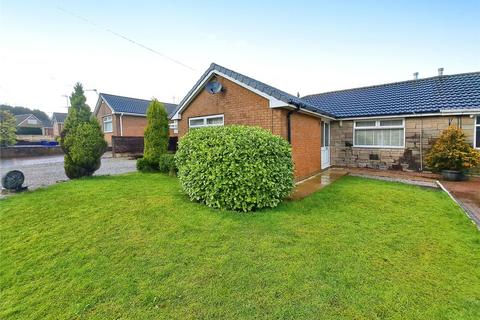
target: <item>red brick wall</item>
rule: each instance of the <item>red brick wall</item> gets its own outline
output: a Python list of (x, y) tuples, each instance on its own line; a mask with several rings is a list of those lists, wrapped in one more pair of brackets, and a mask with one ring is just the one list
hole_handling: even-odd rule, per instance
[(112, 123), (113, 131), (114, 132), (108, 133), (104, 133), (104, 137), (108, 144), (108, 146), (111, 146), (111, 137), (114, 135), (120, 135), (119, 131), (117, 129), (117, 124), (118, 120), (116, 118), (114, 114), (113, 116), (111, 110), (102, 100), (102, 102), (96, 115), (96, 117), (100, 124), (103, 133), (103, 120), (104, 116), (111, 115), (112, 115)]
[[(123, 115), (122, 119), (123, 131), (123, 136), (144, 136), (144, 132), (147, 125), (147, 121), (146, 117), (134, 116)], [(118, 116), (118, 121), (120, 121), (120, 116)], [(120, 129), (118, 131), (120, 134)]]
[[(223, 114), (225, 125), (236, 124), (259, 126), (287, 139), (287, 109), (275, 109), (269, 108), (269, 103), (267, 99), (227, 79), (218, 76), (217, 80), (223, 84), (224, 92), (212, 95), (204, 91), (200, 92), (183, 112), (179, 121), (179, 137), (183, 136), (188, 130), (188, 119), (192, 117)], [(320, 170), (321, 163), (320, 156), (320, 119), (303, 114), (293, 113), (291, 118), (292, 130), (292, 155), (295, 165), (295, 176), (297, 180), (313, 175)]]
[(232, 124), (241, 124), (246, 125), (259, 126), (272, 132), (286, 137), (286, 124), (284, 120), (285, 111), (278, 109), (270, 109), (268, 100), (258, 95), (227, 79), (217, 76), (217, 80), (222, 83), (225, 92), (217, 94), (210, 94), (203, 90), (199, 93), (182, 114), (182, 118), (179, 122), (179, 135), (180, 137), (188, 131), (188, 119), (192, 117), (223, 114), (225, 125)]
[(297, 113), (293, 113), (291, 116), (291, 133), (292, 155), (295, 166), (295, 177), (298, 179), (306, 178), (315, 174), (321, 171), (321, 123), (320, 118), (316, 118), (308, 115)]

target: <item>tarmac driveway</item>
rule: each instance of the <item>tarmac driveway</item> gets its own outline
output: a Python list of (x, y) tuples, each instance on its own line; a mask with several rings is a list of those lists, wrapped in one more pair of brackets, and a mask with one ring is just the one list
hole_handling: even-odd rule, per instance
[[(11, 170), (19, 170), (23, 172), (25, 176), (25, 181), (24, 185), (29, 187), (30, 190), (68, 180), (67, 176), (65, 174), (63, 164), (63, 155), (58, 156), (53, 156), (30, 158), (10, 159), (0, 160), (0, 176)], [(100, 169), (95, 172), (95, 175), (112, 175), (136, 171), (136, 161), (123, 158), (112, 158), (110, 154), (106, 154), (102, 159), (102, 163)]]

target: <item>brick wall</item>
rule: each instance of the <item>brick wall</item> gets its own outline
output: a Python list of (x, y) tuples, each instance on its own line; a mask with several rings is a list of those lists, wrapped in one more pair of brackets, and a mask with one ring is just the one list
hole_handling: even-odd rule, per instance
[(424, 162), (424, 157), (435, 140), (450, 124), (454, 124), (463, 129), (469, 142), (473, 144), (474, 123), (474, 119), (467, 116), (436, 116), (432, 117), (405, 118), (405, 148), (398, 149), (378, 148), (364, 148), (346, 147), (345, 142), (353, 144), (353, 121), (338, 121), (332, 122), (331, 131), (331, 160), (333, 165), (352, 167), (365, 167), (383, 169), (400, 169), (419, 170)]
[[(237, 124), (259, 126), (275, 134), (287, 139), (287, 109), (269, 109), (269, 100), (227, 79), (218, 76), (217, 80), (223, 85), (224, 92), (217, 94), (210, 94), (202, 90), (182, 114), (182, 118), (179, 122), (179, 137), (183, 136), (188, 130), (188, 119), (193, 117), (224, 114), (224, 125)], [(295, 165), (295, 176), (297, 180), (307, 177), (319, 171), (321, 163), (320, 158), (320, 124), (319, 119), (307, 115), (294, 113), (291, 118), (292, 128), (292, 155)]]
[(291, 118), (291, 133), (292, 155), (295, 166), (295, 175), (298, 179), (302, 179), (317, 173), (321, 170), (321, 119), (298, 113), (292, 113)]
[(111, 115), (112, 115), (112, 123), (113, 131), (110, 133), (104, 133), (104, 137), (107, 142), (109, 147), (113, 146), (112, 145), (112, 136), (116, 136), (121, 134), (118, 130), (118, 120), (116, 116), (111, 114), (113, 113), (112, 112), (110, 108), (102, 101), (102, 102), (96, 115), (96, 117), (100, 124), (103, 133), (103, 120), (104, 116)]
[[(147, 121), (146, 117), (142, 116), (135, 116), (123, 115), (122, 119), (123, 133), (124, 136), (144, 136), (144, 132), (147, 125)], [(120, 121), (120, 116), (118, 116), (118, 121)]]

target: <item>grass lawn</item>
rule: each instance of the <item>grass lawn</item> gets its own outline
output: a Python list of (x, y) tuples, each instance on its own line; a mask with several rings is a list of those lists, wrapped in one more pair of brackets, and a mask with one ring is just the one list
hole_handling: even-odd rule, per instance
[(0, 319), (159, 319), (238, 319), (242, 318), (307, 319), (480, 319), (480, 234), (462, 212), (444, 193), (400, 184), (347, 177), (301, 201), (285, 203), (275, 209), (253, 214), (241, 214), (212, 210), (189, 201), (180, 193), (177, 179), (161, 175), (137, 173), (114, 177), (99, 177), (65, 183), (0, 201), (0, 291)]

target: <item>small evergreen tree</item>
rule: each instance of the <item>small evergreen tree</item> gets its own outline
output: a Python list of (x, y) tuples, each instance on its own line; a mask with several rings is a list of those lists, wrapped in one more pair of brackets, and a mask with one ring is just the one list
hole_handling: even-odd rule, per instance
[(10, 112), (2, 110), (0, 113), (0, 146), (4, 147), (10, 145), (15, 144), (16, 140), (16, 123), (15, 118)]
[(158, 163), (161, 156), (167, 152), (168, 148), (169, 133), (168, 116), (165, 107), (162, 103), (155, 99), (153, 99), (148, 108), (147, 113), (147, 119), (148, 123), (144, 135), (144, 157), (141, 161), (139, 158), (140, 164), (139, 168), (141, 171), (143, 167), (148, 167), (150, 170), (158, 168)]
[(87, 176), (91, 176), (100, 166), (101, 162), (101, 157), (106, 150), (107, 146), (97, 119), (93, 118), (91, 114), (90, 108), (86, 103), (86, 98), (81, 84), (77, 82), (70, 98), (71, 105), (65, 122), (65, 126), (61, 134), (61, 138), (60, 142), (65, 154), (64, 168), (67, 176), (71, 179)]
[(95, 118), (91, 118), (88, 122), (80, 123), (75, 129), (75, 134), (68, 134), (65, 139), (67, 144), (69, 147), (69, 153), (65, 155), (65, 171), (67, 176), (71, 179), (79, 178), (85, 176), (91, 176), (94, 172), (100, 168), (101, 162), (101, 157), (106, 150), (107, 144), (103, 136), (99, 123)]

